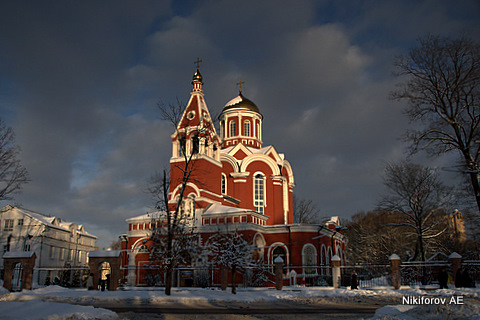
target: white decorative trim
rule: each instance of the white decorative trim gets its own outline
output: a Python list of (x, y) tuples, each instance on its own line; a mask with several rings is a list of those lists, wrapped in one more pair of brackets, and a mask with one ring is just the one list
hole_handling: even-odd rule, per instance
[(250, 172), (232, 172), (234, 173), (230, 173), (230, 176), (234, 178), (234, 179), (241, 178), (245, 178), (249, 176), (250, 174)]
[[(264, 162), (265, 163), (269, 166), (271, 170), (271, 174), (276, 175), (280, 175), (280, 171), (276, 162), (270, 157), (266, 155), (262, 154), (251, 154), (243, 159), (240, 166), (240, 172), (247, 172), (247, 169), (250, 164), (256, 161)], [(263, 173), (264, 175), (267, 173)]]

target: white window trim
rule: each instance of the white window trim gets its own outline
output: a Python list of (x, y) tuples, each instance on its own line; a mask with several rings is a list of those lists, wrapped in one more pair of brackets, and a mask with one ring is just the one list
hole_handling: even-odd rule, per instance
[[(249, 137), (251, 137), (251, 121), (249, 120), (244, 120), (244, 131), (243, 129), (244, 133), (243, 131), (244, 136)], [(248, 135), (247, 132), (247, 126), (248, 128)]]
[[(237, 120), (233, 119), (229, 121), (229, 137), (235, 137), (236, 135), (237, 128), (236, 127), (236, 121)], [(233, 129), (236, 129), (234, 130), (232, 130), (232, 124), (233, 125)], [(233, 131), (233, 135), (232, 132), (232, 131)]]
[(222, 194), (227, 194), (227, 176), (223, 173), (222, 173), (221, 190)]
[(255, 210), (256, 210), (256, 205), (255, 205), (257, 200), (255, 197), (256, 185), (257, 175), (261, 175), (263, 177), (262, 182), (263, 180), (263, 211), (261, 214), (265, 215), (265, 208), (267, 207), (266, 194), (267, 196), (266, 187), (266, 177), (264, 173), (260, 172), (255, 172), (253, 175), (253, 190), (252, 194), (253, 202)]

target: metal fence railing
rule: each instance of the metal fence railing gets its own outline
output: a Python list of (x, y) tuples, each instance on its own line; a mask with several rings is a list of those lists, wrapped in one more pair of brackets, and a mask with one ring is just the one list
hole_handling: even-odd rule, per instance
[[(466, 260), (461, 263), (461, 267), (454, 276), (452, 264), (448, 261), (404, 262), (400, 264), (401, 285), (408, 286), (438, 285), (438, 276), (441, 270), (445, 269), (449, 275), (450, 284), (463, 287), (480, 286), (480, 260)], [(391, 271), (391, 265), (382, 265), (363, 264), (351, 266), (341, 266), (341, 287), (350, 287), (352, 283), (352, 274), (356, 274), (358, 281), (358, 288), (363, 289), (392, 286)], [(58, 285), (68, 287), (86, 287), (86, 282), (90, 271), (88, 267), (73, 267), (67, 266), (63, 268), (34, 268), (32, 278), (33, 284), (41, 286), (48, 285)], [(173, 286), (178, 287), (217, 287), (221, 285), (221, 272), (219, 266), (204, 266), (202, 267), (180, 267), (174, 269)], [(284, 266), (284, 285), (317, 286), (333, 286), (332, 271), (330, 266), (290, 266)], [(131, 268), (127, 266), (120, 269), (120, 285), (132, 284), (129, 280), (129, 274), (135, 273), (135, 286), (164, 287), (164, 271), (160, 266), (152, 265), (144, 265)], [(237, 269), (236, 282), (239, 287), (252, 287), (273, 286), (275, 282), (274, 265), (261, 265), (257, 266)], [(3, 281), (4, 275), (3, 268), (0, 268), (0, 277)], [(16, 270), (13, 276), (19, 278), (20, 270)], [(231, 283), (231, 271), (228, 271), (229, 275), (229, 283)]]
[(341, 266), (341, 273), (342, 276), (341, 281), (341, 286), (348, 287), (352, 285), (352, 277), (355, 273), (358, 281), (358, 288), (362, 289), (366, 289), (370, 288), (390, 286), (392, 285), (391, 276), (391, 269), (390, 265), (382, 265), (364, 264), (359, 265), (351, 266)]
[(412, 286), (427, 285), (431, 285), (438, 284), (438, 276), (441, 270), (441, 269), (445, 268), (450, 275), (452, 273), (451, 264), (447, 261), (429, 261), (425, 262), (419, 261), (421, 262), (404, 262), (400, 265), (401, 283), (403, 285)]

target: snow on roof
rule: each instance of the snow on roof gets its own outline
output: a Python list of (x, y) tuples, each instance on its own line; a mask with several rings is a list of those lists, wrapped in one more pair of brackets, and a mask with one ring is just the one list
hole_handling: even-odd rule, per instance
[(157, 212), (153, 212), (144, 214), (126, 219), (126, 222), (129, 222), (137, 220), (147, 220), (158, 219), (164, 217), (166, 213), (164, 212), (166, 211), (155, 211)]
[(15, 210), (31, 218), (36, 220), (45, 225), (49, 227), (68, 231), (71, 232), (70, 226), (75, 226), (75, 230), (79, 233), (88, 237), (97, 238), (97, 237), (87, 232), (83, 229), (82, 225), (78, 226), (76, 223), (65, 221), (63, 219), (53, 216), (47, 216), (43, 214), (26, 209), (21, 207), (17, 207), (9, 205), (0, 210), (3, 212), (11, 210)]
[(28, 258), (32, 257), (35, 253), (34, 251), (9, 251), (4, 253), (3, 258)]
[(254, 211), (249, 209), (240, 208), (232, 207), (216, 203), (214, 203), (207, 207), (203, 214), (224, 214), (245, 213), (254, 213)]
[(237, 104), (243, 101), (242, 96), (239, 95), (232, 99), (228, 102), (224, 105), (226, 106), (229, 106)]
[(339, 226), (340, 224), (340, 220), (338, 216), (332, 216), (328, 222), (327, 221), (327, 225), (329, 223), (333, 223)]
[(104, 250), (102, 251), (90, 251), (88, 255), (90, 257), (88, 258), (97, 257), (117, 257), (121, 255), (121, 250)]

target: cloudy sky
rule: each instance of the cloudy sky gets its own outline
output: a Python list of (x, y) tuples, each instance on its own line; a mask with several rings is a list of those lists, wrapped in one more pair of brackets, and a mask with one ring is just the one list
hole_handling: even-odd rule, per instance
[[(224, 1), (118, 1), (0, 1), (0, 117), (15, 129), (23, 163), (30, 172), (31, 181), (14, 201), (26, 208), (84, 224), (89, 232), (98, 236), (100, 247), (106, 246), (127, 228), (124, 219), (145, 213), (153, 203), (146, 191), (146, 180), (154, 173), (168, 167), (172, 127), (159, 119), (157, 103), (188, 102), (195, 59), (200, 56), (206, 101), (212, 114), (218, 113), (226, 103), (239, 92), (235, 83), (242, 78), (244, 95), (257, 104), (264, 117), (264, 144), (275, 146), (292, 164), (296, 181), (295, 193), (301, 198), (312, 199), (324, 215), (337, 215), (346, 218), (358, 212), (373, 209), (383, 188), (381, 179), (385, 162), (405, 157), (405, 147), (400, 138), (408, 124), (402, 113), (402, 103), (387, 99), (396, 81), (392, 75), (394, 58), (416, 44), (417, 39), (429, 33), (452, 37), (464, 35), (480, 40), (480, 2), (471, 0), (433, 1), (308, 1)], [(443, 160), (428, 159), (431, 164)]]

